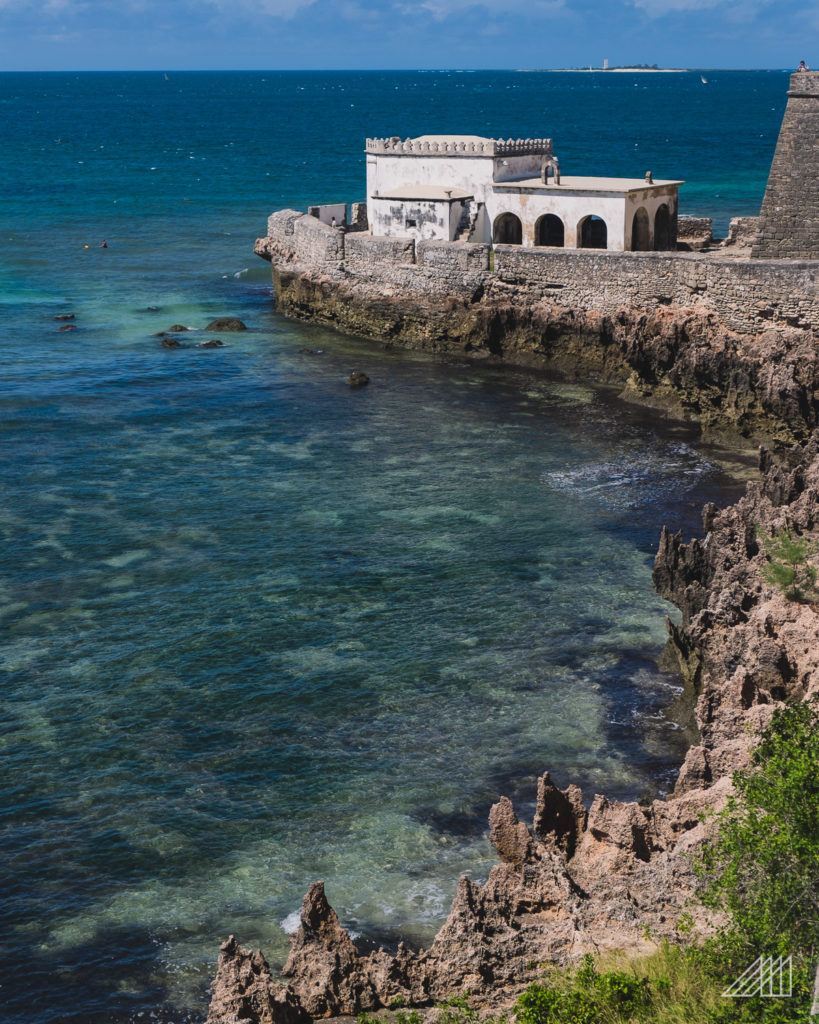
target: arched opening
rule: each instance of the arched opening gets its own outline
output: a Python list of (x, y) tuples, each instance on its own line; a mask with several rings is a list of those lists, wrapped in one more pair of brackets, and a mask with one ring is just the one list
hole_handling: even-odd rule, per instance
[(522, 224), (519, 218), (513, 213), (502, 213), (495, 219), (493, 229), (493, 242), (497, 244), (514, 244), (518, 245), (522, 244)]
[(554, 184), (560, 186), (560, 174), (559, 163), (556, 157), (552, 156), (544, 156), (541, 167), (541, 182), (548, 185), (549, 179), (549, 173), (552, 173)]
[(634, 251), (647, 251), (651, 250), (651, 246), (650, 223), (648, 213), (644, 207), (641, 207), (635, 212), (632, 224), (631, 241), (631, 249)]
[(553, 214), (545, 214), (538, 219), (535, 225), (535, 245), (542, 246), (563, 247), (565, 243), (565, 233), (563, 221), (557, 216)]
[(671, 217), (669, 208), (667, 204), (662, 204), (657, 210), (655, 215), (654, 230), (654, 249), (658, 251), (663, 251), (671, 248)]
[(585, 217), (578, 225), (577, 232), (577, 248), (592, 249), (607, 249), (607, 225), (603, 219), (595, 215)]

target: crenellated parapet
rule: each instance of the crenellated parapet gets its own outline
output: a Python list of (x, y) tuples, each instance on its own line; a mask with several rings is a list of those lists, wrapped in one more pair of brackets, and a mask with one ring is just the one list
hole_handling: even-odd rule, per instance
[(553, 153), (552, 138), (498, 139), (489, 139), (458, 137), (407, 138), (402, 140), (398, 136), (387, 138), (366, 138), (366, 152), (379, 155), (396, 155), (411, 154), (459, 156), (470, 156), (475, 155), (490, 156), (539, 155), (551, 156)]

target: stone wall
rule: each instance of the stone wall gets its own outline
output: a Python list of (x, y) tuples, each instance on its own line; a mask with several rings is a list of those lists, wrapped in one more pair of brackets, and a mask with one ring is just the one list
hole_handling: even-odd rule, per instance
[(762, 262), (716, 259), (685, 253), (632, 253), (551, 251), (510, 246), (495, 246), (495, 273), (503, 280), (536, 288), (562, 306), (611, 314), (625, 306), (638, 309), (672, 305), (680, 306), (705, 305), (729, 328), (744, 333), (759, 331), (775, 322), (819, 331), (819, 266), (786, 262)]
[(729, 223), (728, 233), (722, 244), (726, 246), (732, 246), (751, 247), (755, 242), (759, 234), (760, 220), (759, 216), (732, 217)]
[(286, 209), (270, 218), (267, 238), (260, 241), (257, 251), (273, 263), (378, 286), (397, 296), (447, 296), (466, 299), (492, 280), (522, 287), (563, 307), (611, 316), (623, 308), (654, 310), (662, 306), (693, 307), (716, 316), (723, 326), (741, 333), (755, 333), (775, 325), (819, 331), (819, 263), (725, 258), (696, 253), (620, 252), (511, 246), (374, 237), (365, 232), (346, 233), (341, 228), (334, 229), (309, 216)]
[(819, 259), (819, 72), (802, 72), (791, 75), (787, 105), (763, 202), (760, 219), (760, 234), (752, 252), (757, 258)]
[(379, 268), (391, 264), (415, 264), (415, 245), (413, 239), (374, 237), (363, 232), (345, 236), (345, 258), (347, 270), (365, 274), (377, 273)]
[(489, 271), (491, 246), (487, 244), (478, 244), (454, 242), (426, 241), (416, 245), (416, 258), (419, 265), (435, 270), (448, 276), (457, 276), (463, 273), (473, 273)]
[(678, 219), (678, 239), (687, 238), (693, 236), (699, 236), (705, 233), (711, 233), (713, 228), (713, 220), (709, 217), (705, 217), (689, 215), (681, 215)]
[(678, 217), (677, 228), (677, 240), (679, 247), (687, 251), (697, 251), (710, 246), (713, 240), (713, 218), (685, 215)]

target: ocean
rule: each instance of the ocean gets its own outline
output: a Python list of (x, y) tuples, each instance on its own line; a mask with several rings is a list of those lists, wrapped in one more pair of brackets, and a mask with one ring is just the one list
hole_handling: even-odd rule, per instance
[[(531, 371), (443, 362), (285, 321), (274, 312), (269, 270), (251, 251), (274, 208), (364, 198), (363, 137), (444, 132), (553, 137), (564, 172), (685, 178), (680, 212), (711, 215), (723, 231), (730, 216), (758, 210), (785, 100), (785, 72), (734, 72), (613, 76), (511, 72), (177, 73), (0, 74), (4, 145), (0, 170), (0, 326), (4, 343), (0, 389), (0, 671), (3, 705), (0, 729), (0, 1019), (9, 1024), (202, 1020), (218, 944), (231, 931), (281, 964), (303, 891), (317, 878), (362, 945), (428, 942), (446, 913), (459, 873), (483, 878), (493, 860), (484, 834), (488, 807), (503, 792), (530, 812), (538, 773), (626, 799), (665, 792), (690, 738), (680, 680), (658, 664), (670, 608), (651, 590), (651, 561), (661, 524), (696, 531), (703, 502), (731, 500), (740, 486), (690, 427), (619, 401), (612, 391)], [(240, 316), (251, 330), (222, 336), (224, 348), (165, 350), (154, 336), (174, 322), (200, 327), (218, 315)], [(373, 383), (357, 392), (343, 383), (351, 369), (365, 369)], [(76, 331), (58, 330), (70, 312)]]

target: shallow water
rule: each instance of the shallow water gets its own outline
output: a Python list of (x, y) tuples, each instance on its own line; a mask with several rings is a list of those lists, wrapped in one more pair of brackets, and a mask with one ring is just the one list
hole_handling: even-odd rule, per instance
[[(736, 489), (690, 430), (622, 404), (608, 393), (530, 372), (445, 364), (285, 322), (272, 311), (267, 267), (253, 262), (250, 245), (273, 207), (360, 196), (361, 136), (446, 128), (538, 135), (544, 119), (585, 171), (628, 172), (636, 137), (657, 174), (699, 175), (697, 212), (750, 212), (759, 197), (784, 98), (784, 75), (713, 75), (714, 91), (700, 91), (690, 76), (627, 76), (459, 75), (257, 75), (0, 75), (0, 97), (13, 129), (0, 172), (4, 206), (0, 319), (4, 345), (0, 416), (0, 670), (4, 700), (0, 904), (0, 990), (9, 1022), (134, 1021), (156, 1012), (177, 1021), (201, 1013), (209, 965), (228, 930), (282, 958), (287, 924), (309, 882), (324, 877), (332, 903), (363, 941), (427, 941), (446, 913), (459, 872), (483, 876), (492, 860), (483, 834), (488, 806), (503, 791), (528, 808), (539, 771), (621, 797), (664, 791), (687, 745), (678, 681), (657, 668), (668, 608), (650, 589), (650, 563), (661, 523), (695, 530), (703, 501), (729, 499)], [(199, 327), (224, 312), (244, 317), (253, 330), (224, 336), (224, 349), (163, 351), (152, 334), (176, 321)], [(352, 392), (343, 380), (352, 367), (366, 369), (374, 383)], [(53, 315), (74, 311), (78, 331), (59, 334)], [(740, 176), (727, 139), (747, 141)], [(730, 166), (730, 205), (716, 196)], [(723, 139), (706, 160), (702, 136)]]

